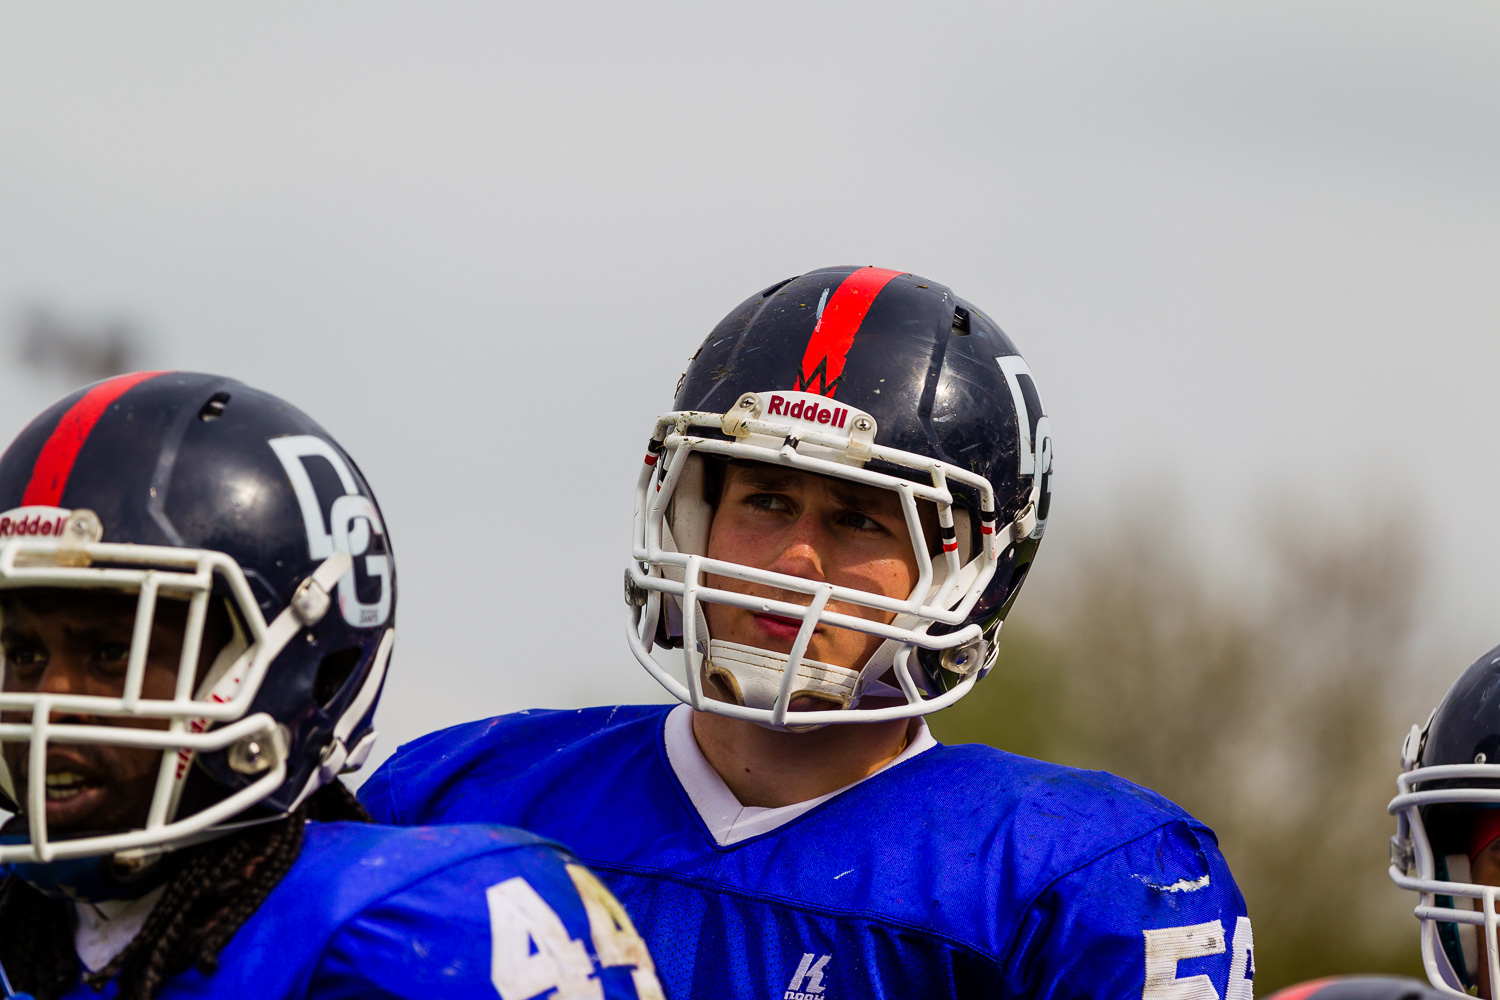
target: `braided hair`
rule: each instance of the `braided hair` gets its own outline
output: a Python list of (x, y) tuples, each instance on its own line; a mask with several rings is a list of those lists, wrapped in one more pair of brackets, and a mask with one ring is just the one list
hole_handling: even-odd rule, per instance
[(301, 849), (306, 821), (370, 821), (370, 817), (344, 783), (336, 781), (322, 787), (288, 817), (183, 851), (177, 868), (139, 933), (121, 953), (96, 973), (83, 970), (75, 952), (72, 904), (43, 895), (15, 876), (0, 883), (0, 958), (16, 989), (32, 993), (39, 1000), (57, 1000), (81, 980), (96, 989), (118, 978), (119, 1000), (153, 1000), (164, 983), (193, 966), (207, 976), (217, 969), (219, 952), (259, 907), (293, 865)]

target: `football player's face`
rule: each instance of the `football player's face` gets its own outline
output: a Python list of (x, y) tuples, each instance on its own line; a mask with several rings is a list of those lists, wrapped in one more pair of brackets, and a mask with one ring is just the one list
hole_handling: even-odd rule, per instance
[[(6, 599), (0, 607), (0, 648), (4, 654), (3, 685), (5, 692), (68, 694), (120, 697), (123, 693), (137, 604), (135, 596), (125, 593), (47, 590)], [(156, 749), (52, 742), (47, 751), (46, 817), (49, 834), (79, 835), (114, 832), (144, 826), (162, 752)], [(157, 602), (141, 690), (142, 698), (171, 700), (174, 696), (187, 614), (185, 602), (163, 599)], [(55, 710), (51, 722), (166, 729), (167, 719), (96, 717)], [(29, 744), (8, 742), (2, 746), (23, 809), (28, 792)], [(218, 649), (227, 639), (227, 621), (210, 614), (201, 648)], [(5, 722), (29, 722), (29, 712), (3, 712)]]
[[(798, 577), (900, 599), (908, 598), (918, 578), (917, 558), (899, 499), (894, 492), (785, 468), (755, 464), (729, 464), (710, 530), (706, 556)], [(801, 624), (799, 620), (707, 602), (703, 605), (712, 637), (780, 652), (790, 651)], [(861, 668), (883, 641), (876, 636), (819, 624), (805, 654), (813, 659), (853, 669)], [(708, 574), (709, 586), (806, 605), (810, 596)], [(831, 600), (827, 609), (887, 624), (895, 616), (890, 613)], [(794, 704), (792, 708), (818, 708), (827, 706)]]

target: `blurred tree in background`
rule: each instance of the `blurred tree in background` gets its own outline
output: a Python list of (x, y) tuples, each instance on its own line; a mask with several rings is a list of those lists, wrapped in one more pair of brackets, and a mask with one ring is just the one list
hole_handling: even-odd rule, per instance
[(23, 313), (15, 341), (17, 360), (33, 372), (56, 374), (69, 389), (91, 383), (142, 367), (144, 342), (137, 328), (125, 319), (115, 316), (92, 320), (63, 315), (48, 307), (36, 305)]
[(1417, 649), (1423, 571), (1417, 540), (1398, 516), (1331, 514), (1319, 521), (1275, 519), (1261, 526), (1266, 563), (1241, 573), (1211, 572), (1189, 560), (1176, 534), (1152, 529), (1172, 522), (1159, 503), (1085, 533), (1038, 593), (1029, 593), (1003, 631), (998, 665), (969, 697), (931, 719), (935, 735), (945, 743), (980, 742), (1030, 756), (1110, 771), (1164, 793), (1212, 827), (1247, 899), (1255, 930), (1258, 995), (1316, 975), (1344, 972), (1390, 972), (1421, 976), (1413, 896), (1396, 889), (1386, 876), (1387, 843), (1395, 825), (1383, 808), (1394, 792), (1399, 743), (1412, 722), (1424, 719), (1432, 704), (1418, 704), (1417, 666), (1455, 678), (1464, 664), (1450, 657), (1435, 662)]

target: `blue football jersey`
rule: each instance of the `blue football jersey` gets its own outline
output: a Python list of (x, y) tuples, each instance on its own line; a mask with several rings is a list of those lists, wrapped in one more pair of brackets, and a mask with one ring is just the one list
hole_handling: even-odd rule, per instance
[(361, 797), (378, 818), (392, 823), (486, 821), (520, 825), (569, 844), (626, 905), (651, 950), (668, 997), (678, 1000), (851, 1000), (858, 998), (1105, 997), (1251, 1000), (1252, 940), (1245, 905), (1210, 831), (1165, 798), (1108, 774), (1071, 769), (980, 746), (932, 747), (851, 786), (777, 828), (728, 845), (716, 843), (671, 766), (662, 734), (669, 705), (518, 713), (438, 732), (401, 748), (364, 787)]
[[(595, 876), (557, 846), (521, 831), (491, 826), (393, 828), (359, 823), (315, 823), (308, 825), (302, 851), (290, 871), (220, 953), (218, 970), (209, 976), (191, 968), (164, 985), (158, 1000), (401, 998), (405, 1000), (527, 1000), (544, 996), (551, 1000), (648, 1000), (662, 996), (645, 950), (623, 910)], [(117, 994), (115, 981), (99, 994), (80, 983), (63, 1000), (108, 1000)]]

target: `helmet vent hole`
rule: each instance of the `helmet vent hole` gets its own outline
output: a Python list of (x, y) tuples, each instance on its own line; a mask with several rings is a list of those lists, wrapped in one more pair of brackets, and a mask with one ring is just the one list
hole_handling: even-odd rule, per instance
[(969, 312), (964, 306), (956, 306), (952, 323), (952, 330), (955, 335), (962, 336), (967, 336), (970, 332), (970, 317)]
[(361, 659), (361, 648), (351, 647), (330, 653), (322, 659), (314, 683), (314, 698), (319, 705), (326, 709), (333, 703), (342, 690)]
[(203, 405), (198, 414), (198, 420), (205, 422), (213, 422), (221, 417), (231, 397), (228, 392), (217, 392)]
[(795, 279), (793, 278), (787, 278), (768, 287), (761, 292), (761, 298), (767, 298)]

